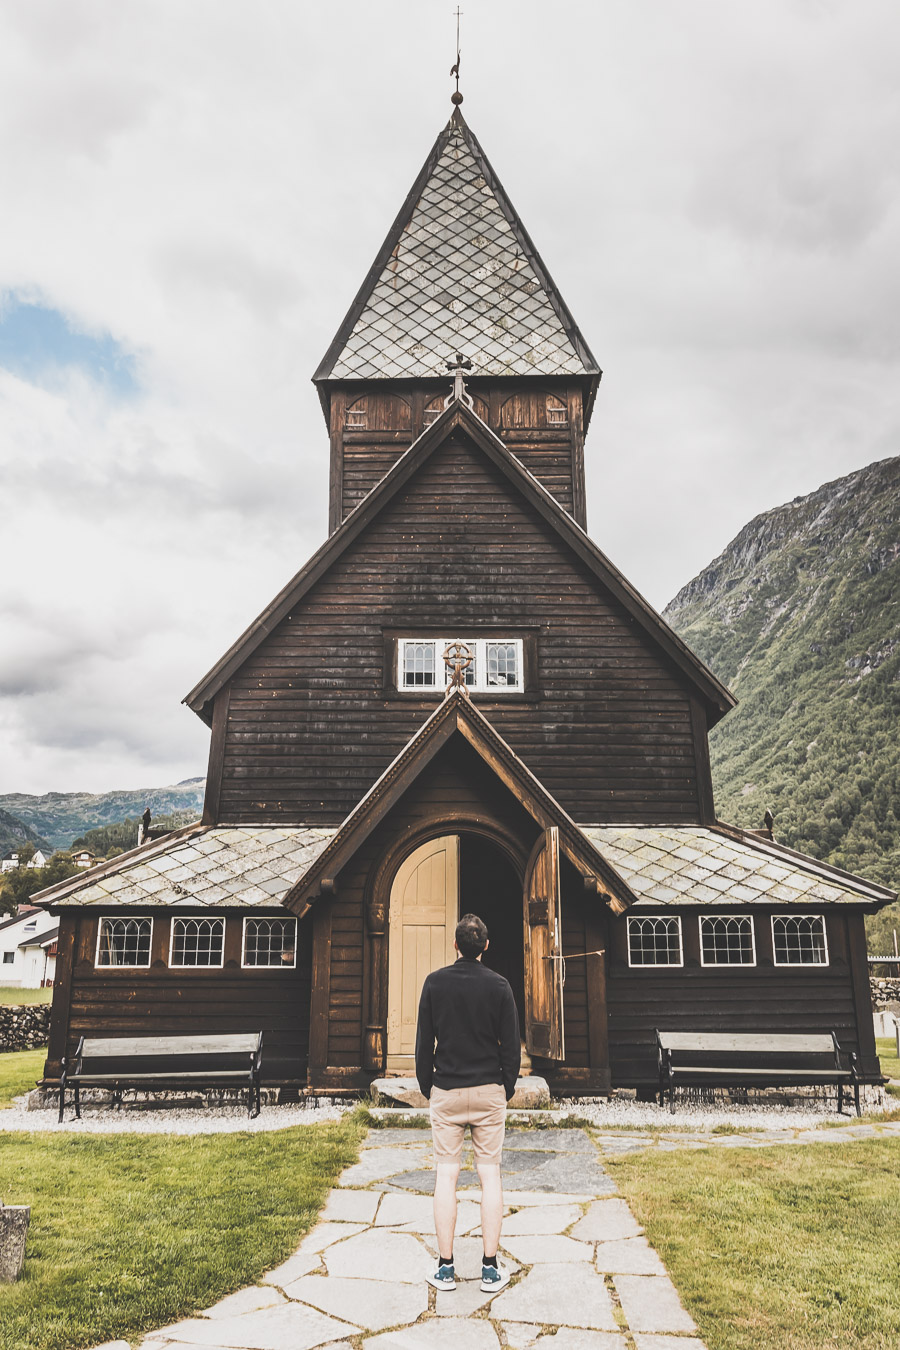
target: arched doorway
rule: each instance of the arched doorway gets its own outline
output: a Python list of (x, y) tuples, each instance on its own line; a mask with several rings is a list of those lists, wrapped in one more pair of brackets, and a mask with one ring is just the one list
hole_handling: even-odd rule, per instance
[(454, 932), (460, 913), (475, 912), (486, 922), (492, 941), (484, 963), (509, 979), (523, 1023), (524, 1000), (522, 880), (508, 854), (485, 836), (471, 832), (436, 837), (417, 847), (401, 864), (391, 885), (389, 914), (387, 1040), (387, 1072), (413, 1075), (417, 1008), (426, 974), (455, 960)]

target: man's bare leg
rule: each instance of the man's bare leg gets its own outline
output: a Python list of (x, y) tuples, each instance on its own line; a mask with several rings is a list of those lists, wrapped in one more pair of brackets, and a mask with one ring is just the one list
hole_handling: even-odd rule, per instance
[(436, 1234), (439, 1248), (439, 1257), (448, 1259), (452, 1257), (457, 1213), (457, 1195), (456, 1190), (460, 1167), (460, 1162), (453, 1163), (437, 1163), (434, 1196), (434, 1217)]
[(496, 1256), (500, 1237), (503, 1209), (503, 1198), (500, 1163), (492, 1164), (483, 1163), (476, 1166), (482, 1189), (481, 1208), (481, 1222), (484, 1254), (488, 1257)]

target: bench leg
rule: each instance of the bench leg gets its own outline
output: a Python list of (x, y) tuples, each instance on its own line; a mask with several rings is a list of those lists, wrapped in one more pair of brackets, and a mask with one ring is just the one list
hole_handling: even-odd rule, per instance
[(76, 1118), (80, 1120), (81, 1119), (80, 1096), (80, 1085), (76, 1082), (74, 1091), (75, 1093), (75, 1106)]
[(860, 1100), (860, 1086), (857, 1080), (854, 1084), (854, 1097), (857, 1117), (860, 1117), (861, 1113)]
[(838, 1113), (843, 1115), (843, 1083), (838, 1083)]
[(63, 1074), (60, 1082), (59, 1095), (59, 1104), (58, 1123), (62, 1123), (64, 1115), (65, 1095), (65, 1074)]

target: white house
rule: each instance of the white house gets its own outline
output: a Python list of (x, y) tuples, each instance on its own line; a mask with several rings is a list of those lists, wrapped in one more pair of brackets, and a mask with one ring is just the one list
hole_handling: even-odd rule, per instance
[(37, 869), (42, 868), (48, 864), (49, 857), (43, 853), (39, 848), (25, 866), (30, 869)]
[(53, 980), (55, 969), (55, 942), (58, 920), (44, 911), (31, 906), (22, 906), (16, 915), (0, 921), (0, 987), (39, 988)]
[(5, 873), (16, 869), (19, 864), (19, 856), (17, 852), (9, 852), (0, 859), (0, 873)]

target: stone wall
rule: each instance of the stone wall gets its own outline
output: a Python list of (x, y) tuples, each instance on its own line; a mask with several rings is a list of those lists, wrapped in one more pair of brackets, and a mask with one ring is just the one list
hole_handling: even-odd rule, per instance
[(38, 1048), (46, 1045), (48, 1041), (51, 1009), (49, 1004), (13, 1006), (0, 1005), (0, 1052)]
[(871, 976), (870, 979), (873, 1008), (877, 1011), (900, 1007), (900, 977), (882, 978)]

